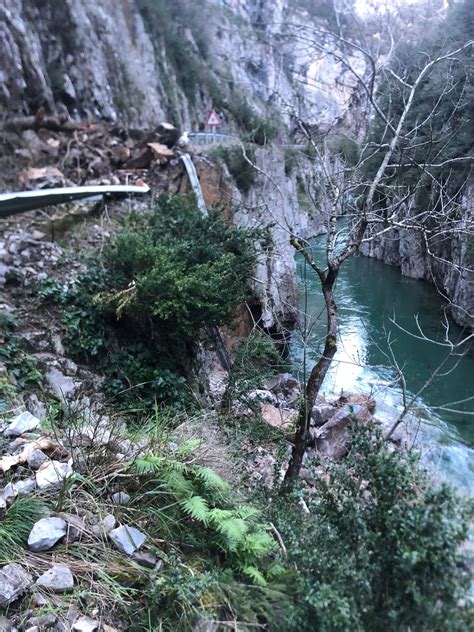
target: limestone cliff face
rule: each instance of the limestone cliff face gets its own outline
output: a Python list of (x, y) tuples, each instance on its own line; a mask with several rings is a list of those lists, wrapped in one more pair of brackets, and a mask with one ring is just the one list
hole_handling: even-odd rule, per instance
[(45, 106), (51, 113), (65, 113), (78, 117), (102, 118), (142, 125), (147, 125), (164, 117), (160, 94), (160, 78), (156, 64), (154, 47), (133, 0), (94, 0), (5, 0), (0, 5), (0, 104), (4, 110), (26, 114), (34, 113), (39, 106)]
[[(136, 126), (151, 126), (171, 116), (186, 129), (195, 129), (218, 98), (229, 131), (240, 134), (236, 103), (243, 98), (254, 111), (277, 127), (279, 138), (272, 147), (257, 149), (256, 160), (260, 173), (252, 190), (244, 199), (235, 186), (224, 186), (218, 171), (199, 166), (209, 203), (224, 198), (226, 209), (236, 209), (233, 219), (236, 223), (248, 226), (272, 224), (273, 247), (259, 260), (254, 289), (259, 302), (256, 315), (267, 329), (278, 331), (294, 320), (296, 284), (293, 252), (289, 243), (290, 229), (307, 237), (320, 231), (318, 218), (309, 219), (306, 211), (300, 208), (295, 174), (285, 174), (285, 143), (295, 126), (292, 114), (298, 114), (308, 125), (326, 128), (338, 122), (349, 112), (355, 86), (331, 56), (322, 53), (323, 38), (314, 47), (294, 36), (300, 24), (322, 27), (324, 23), (316, 23), (291, 0), (209, 0), (201, 5), (206, 24), (188, 26), (182, 30), (179, 44), (153, 35), (153, 12), (144, 11), (145, 2), (137, 0), (4, 0), (0, 7), (0, 106), (9, 114), (33, 114), (42, 105), (51, 113), (65, 114), (78, 118), (101, 118)], [(192, 65), (200, 55), (198, 41), (201, 25), (208, 41), (209, 58), (205, 60), (206, 71), (192, 94), (171, 61), (176, 50), (185, 55), (181, 63)]]
[[(7, 113), (33, 114), (42, 105), (51, 113), (64, 113), (80, 118), (102, 118), (138, 126), (148, 126), (171, 116), (184, 127), (193, 127), (202, 122), (210, 106), (222, 108), (229, 127), (238, 127), (232, 114), (237, 94), (243, 95), (261, 115), (278, 110), (288, 123), (290, 113), (297, 112), (309, 125), (328, 126), (345, 117), (351, 103), (354, 85), (347, 73), (329, 56), (295, 36), (297, 25), (310, 23), (311, 19), (290, 0), (208, 0), (202, 3), (202, 24), (189, 24), (179, 32), (180, 44), (172, 50), (166, 40), (154, 35), (152, 19), (161, 20), (159, 14), (143, 10), (144, 1), (134, 0), (4, 0), (0, 5), (0, 107)], [(179, 52), (178, 66), (189, 66), (189, 73), (199, 72), (199, 67), (193, 65), (202, 55), (195, 41), (203, 27), (210, 55), (203, 62), (207, 73), (198, 79), (192, 77), (191, 88), (182, 85), (176, 66), (176, 56)], [(164, 24), (161, 29), (172, 28), (172, 24)]]
[(474, 248), (472, 238), (467, 232), (474, 219), (474, 181), (466, 187), (462, 202), (462, 209), (459, 220), (453, 222), (451, 229), (431, 246), (429, 253), (421, 236), (405, 230), (396, 230), (388, 232), (383, 238), (368, 242), (361, 247), (363, 253), (399, 267), (403, 275), (434, 283), (440, 293), (450, 304), (450, 311), (455, 321), (462, 326), (474, 328)]

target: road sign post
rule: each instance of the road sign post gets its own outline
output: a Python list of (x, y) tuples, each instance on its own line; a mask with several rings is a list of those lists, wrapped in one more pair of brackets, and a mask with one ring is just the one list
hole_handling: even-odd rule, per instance
[(206, 127), (211, 127), (212, 131), (212, 142), (215, 143), (216, 139), (216, 128), (222, 125), (222, 123), (219, 117), (213, 109), (209, 114), (207, 118), (205, 123)]

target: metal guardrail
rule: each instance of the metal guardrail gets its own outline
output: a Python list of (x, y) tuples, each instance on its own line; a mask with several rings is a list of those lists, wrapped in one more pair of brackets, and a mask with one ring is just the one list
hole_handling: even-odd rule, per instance
[(188, 139), (192, 142), (199, 145), (213, 144), (229, 142), (240, 142), (240, 139), (236, 136), (228, 134), (207, 132), (189, 132), (187, 135)]
[[(186, 135), (191, 142), (199, 145), (214, 144), (230, 142), (239, 143), (243, 140), (237, 136), (229, 134), (206, 132), (188, 132)], [(304, 150), (309, 145), (305, 144), (285, 144), (280, 146), (287, 148)]]
[(0, 218), (6, 217), (28, 211), (42, 208), (47, 206), (88, 199), (101, 199), (102, 197), (121, 198), (131, 195), (141, 195), (149, 192), (150, 188), (146, 185), (142, 186), (122, 185), (99, 185), (97, 186), (88, 186), (68, 187), (15, 192), (0, 194)]

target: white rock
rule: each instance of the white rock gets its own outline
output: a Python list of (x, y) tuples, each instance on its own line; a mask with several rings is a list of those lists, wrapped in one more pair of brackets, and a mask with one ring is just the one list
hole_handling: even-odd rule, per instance
[(5, 608), (17, 599), (30, 587), (33, 582), (31, 575), (24, 570), (19, 564), (13, 563), (4, 566), (0, 571), (0, 607)]
[(74, 579), (70, 568), (64, 564), (57, 564), (44, 573), (37, 579), (36, 584), (37, 586), (41, 586), (58, 593), (72, 590), (74, 585)]
[(127, 493), (123, 492), (118, 492), (113, 494), (112, 493), (111, 499), (114, 504), (119, 505), (124, 505), (128, 504), (130, 500), (130, 496)]
[(19, 496), (24, 496), (32, 492), (36, 487), (36, 480), (33, 478), (27, 478), (29, 479), (20, 480), (15, 483), (14, 486), (17, 491)]
[(69, 464), (53, 460), (50, 464), (43, 468), (39, 469), (36, 473), (36, 482), (39, 489), (47, 489), (59, 485), (67, 478), (73, 474), (73, 469)]
[(92, 526), (91, 529), (94, 534), (99, 535), (106, 534), (110, 532), (116, 525), (116, 521), (115, 517), (111, 514), (107, 514), (99, 523)]
[(37, 552), (45, 551), (50, 549), (66, 534), (66, 523), (63, 519), (55, 517), (51, 517), (42, 519), (35, 523), (28, 537), (28, 545), (31, 550)]
[(76, 381), (69, 377), (63, 374), (60, 370), (55, 367), (50, 367), (45, 376), (49, 386), (54, 394), (64, 400), (69, 396), (73, 394), (80, 385), (80, 382)]
[(109, 535), (116, 547), (124, 553), (131, 556), (137, 550), (142, 546), (146, 539), (146, 536), (136, 528), (127, 525), (123, 525), (110, 531)]
[(3, 491), (2, 495), (5, 501), (10, 502), (15, 499), (15, 498), (18, 494), (18, 492), (16, 488), (16, 486), (11, 483), (8, 483), (5, 487)]
[(78, 618), (72, 626), (72, 631), (77, 632), (94, 632), (99, 629), (99, 622), (87, 616), (83, 616)]
[(4, 432), (5, 435), (14, 437), (19, 436), (24, 433), (35, 429), (41, 423), (40, 420), (29, 412), (25, 411), (14, 418)]

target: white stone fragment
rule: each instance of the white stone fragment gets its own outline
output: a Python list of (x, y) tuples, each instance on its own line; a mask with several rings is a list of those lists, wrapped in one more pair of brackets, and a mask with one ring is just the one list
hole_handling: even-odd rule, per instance
[(13, 563), (4, 566), (0, 570), (0, 607), (5, 608), (15, 601), (17, 599), (30, 587), (33, 582), (31, 575), (24, 570), (19, 564)]
[(45, 467), (39, 469), (36, 473), (36, 482), (39, 489), (47, 489), (59, 485), (67, 478), (73, 474), (73, 470), (70, 464), (53, 460)]
[(66, 523), (63, 519), (55, 517), (51, 517), (42, 519), (35, 523), (28, 537), (28, 546), (32, 551), (39, 552), (46, 551), (52, 548), (66, 533)]
[(61, 593), (73, 589), (74, 585), (74, 579), (70, 568), (64, 564), (56, 564), (37, 579), (36, 584), (38, 586), (44, 587), (55, 592)]
[(4, 435), (16, 437), (26, 432), (30, 432), (39, 426), (40, 420), (29, 412), (25, 411), (14, 418), (5, 430)]
[(98, 621), (86, 616), (83, 616), (78, 618), (72, 626), (72, 632), (94, 632), (99, 629), (99, 623)]
[(112, 493), (111, 499), (114, 504), (119, 505), (124, 505), (128, 504), (130, 500), (130, 496), (127, 493), (123, 492), (117, 492), (113, 494)]
[(36, 480), (33, 478), (26, 479), (20, 480), (13, 485), (17, 491), (19, 496), (24, 496), (30, 493), (35, 490), (36, 486)]
[(39, 468), (42, 464), (49, 461), (49, 457), (45, 454), (39, 449), (34, 449), (27, 455), (27, 462), (30, 467), (35, 470)]
[(123, 525), (109, 532), (109, 536), (117, 548), (124, 553), (131, 556), (137, 550), (142, 546), (146, 539), (146, 536), (136, 528), (127, 525)]

